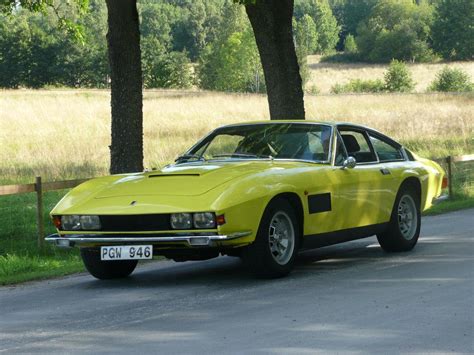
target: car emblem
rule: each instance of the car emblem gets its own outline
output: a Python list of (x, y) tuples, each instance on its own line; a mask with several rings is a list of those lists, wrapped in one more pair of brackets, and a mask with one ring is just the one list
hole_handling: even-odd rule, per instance
[(129, 204), (132, 206), (136, 205), (137, 201), (133, 201)]

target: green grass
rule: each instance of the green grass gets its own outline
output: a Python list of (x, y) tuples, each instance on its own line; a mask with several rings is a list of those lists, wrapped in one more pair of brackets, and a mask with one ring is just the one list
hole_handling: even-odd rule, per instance
[[(0, 285), (12, 284), (30, 280), (48, 278), (83, 271), (84, 269), (77, 249), (59, 249), (50, 245), (46, 245), (39, 251), (37, 244), (38, 239), (36, 221), (36, 195), (32, 193), (18, 195), (0, 196)], [(47, 214), (67, 191), (55, 191), (44, 194), (44, 210), (45, 234), (50, 234), (56, 232)]]
[(474, 208), (474, 197), (466, 197), (464, 198), (457, 198), (445, 201), (439, 204), (434, 206), (428, 210), (423, 213), (424, 216), (437, 215), (444, 213), (470, 208)]
[(61, 276), (79, 272), (84, 270), (82, 262), (78, 256), (73, 254), (60, 256), (38, 255), (32, 255), (28, 254), (22, 255), (14, 255), (8, 254), (5, 256), (0, 256), (0, 285), (5, 285), (18, 283), (38, 279), (43, 279)]

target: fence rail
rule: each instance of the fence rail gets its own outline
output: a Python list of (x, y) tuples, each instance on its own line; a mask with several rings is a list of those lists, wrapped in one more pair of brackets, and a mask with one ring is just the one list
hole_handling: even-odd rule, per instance
[[(37, 219), (38, 241), (38, 247), (42, 248), (44, 239), (43, 207), (43, 193), (47, 191), (59, 190), (72, 188), (92, 178), (47, 182), (42, 182), (41, 177), (36, 177), (35, 183), (15, 185), (6, 185), (0, 186), (0, 196), (7, 195), (11, 195), (36, 192), (37, 196)], [(455, 163), (471, 161), (474, 161), (474, 154), (458, 156), (451, 156), (432, 159), (436, 162), (446, 164), (448, 181), (448, 193), (450, 197), (453, 193), (452, 178), (453, 177), (452, 166)]]

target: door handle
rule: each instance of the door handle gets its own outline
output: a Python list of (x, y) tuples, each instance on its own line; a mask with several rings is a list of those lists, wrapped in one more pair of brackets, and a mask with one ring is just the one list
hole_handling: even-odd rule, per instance
[(380, 172), (384, 175), (390, 175), (391, 173), (389, 169), (383, 168), (379, 170), (381, 171)]

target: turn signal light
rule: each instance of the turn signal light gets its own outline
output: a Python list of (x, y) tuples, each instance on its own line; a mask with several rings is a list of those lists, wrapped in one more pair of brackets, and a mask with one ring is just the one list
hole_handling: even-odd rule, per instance
[(52, 217), (53, 223), (57, 229), (61, 229), (61, 217), (59, 216), (54, 216)]
[(226, 223), (225, 217), (223, 214), (221, 215), (216, 216), (216, 221), (217, 225), (222, 225)]
[(443, 177), (442, 183), (442, 187), (443, 189), (448, 187), (448, 179), (447, 177)]

